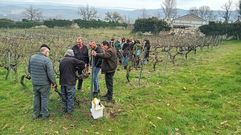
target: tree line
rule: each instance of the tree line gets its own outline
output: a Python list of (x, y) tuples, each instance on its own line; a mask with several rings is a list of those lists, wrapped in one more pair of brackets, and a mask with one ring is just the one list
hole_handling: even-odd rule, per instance
[[(97, 10), (93, 7), (87, 6), (78, 8), (78, 14), (80, 15), (80, 19), (71, 20), (57, 19), (53, 19), (43, 20), (42, 12), (38, 9), (31, 7), (25, 9), (23, 13), (26, 19), (24, 19), (21, 21), (14, 22), (14, 21), (7, 19), (0, 19), (0, 28), (30, 28), (41, 25), (44, 25), (50, 28), (57, 27), (70, 27), (74, 24), (81, 28), (88, 28), (111, 27), (122, 27), (126, 28), (128, 25), (125, 20), (118, 12), (114, 11), (109, 11), (105, 13), (105, 20), (97, 19)], [(135, 20), (133, 32), (148, 32), (157, 33), (161, 31), (165, 31), (170, 29), (170, 25), (175, 18), (177, 17), (176, 0), (163, 0), (161, 6), (162, 6), (162, 10), (164, 14), (164, 18), (159, 20), (159, 17), (148, 17), (145, 9), (142, 10), (142, 17), (136, 20)], [(189, 10), (189, 14), (194, 14), (208, 21), (212, 21), (216, 20), (216, 16), (214, 16), (213, 12), (209, 6), (201, 6), (198, 8), (194, 7)], [(229, 23), (231, 14), (232, 6), (234, 4), (232, 0), (228, 0), (222, 7), (223, 11), (222, 18), (224, 19), (224, 23)], [(241, 0), (237, 5), (237, 11), (239, 15), (239, 18), (241, 18), (241, 14), (240, 10), (241, 6)]]
[(206, 35), (215, 36), (220, 35), (224, 35), (228, 37), (231, 37), (233, 39), (241, 39), (241, 22), (233, 23), (218, 23), (212, 22), (207, 25), (202, 25), (204, 26), (199, 27), (200, 31)]
[(111, 11), (105, 12), (106, 16), (104, 20), (97, 19), (97, 12), (95, 8), (87, 5), (86, 7), (82, 7), (78, 9), (78, 14), (80, 15), (80, 19), (71, 20), (59, 19), (49, 19), (45, 20), (42, 18), (44, 18), (40, 9), (34, 8), (31, 4), (28, 8), (27, 7), (23, 13), (23, 14), (26, 18), (21, 21), (13, 22), (15, 21), (8, 19), (0, 19), (0, 28), (29, 28), (41, 25), (44, 25), (50, 28), (57, 27), (68, 27), (74, 24), (75, 23), (77, 23), (79, 27), (84, 28), (88, 28), (111, 27), (115, 27), (119, 26), (123, 27), (127, 27), (127, 25), (123, 20), (122, 16), (117, 12), (109, 12)]
[(32, 28), (32, 27), (44, 25), (48, 27), (48, 28), (61, 27), (70, 27), (75, 24), (76, 24), (81, 28), (97, 28), (104, 27), (102, 28), (109, 27), (122, 27), (126, 28), (127, 26), (127, 24), (126, 23), (122, 23), (110, 21), (107, 22), (99, 19), (97, 20), (85, 20), (81, 19), (71, 20), (73, 21), (69, 20), (54, 19), (42, 21), (43, 22), (37, 21), (33, 21), (25, 19), (21, 20), (23, 21), (18, 21), (16, 22), (12, 20), (8, 19), (0, 19), (0, 28)]
[[(7, 19), (0, 19), (0, 28), (31, 28), (37, 26), (44, 25), (50, 28), (59, 27), (71, 27), (71, 25), (76, 24), (81, 28), (87, 28), (114, 27), (122, 27), (126, 28), (128, 25), (125, 23), (121, 23), (113, 21), (109, 21), (107, 22), (99, 19), (97, 20), (86, 20), (80, 19), (72, 20), (57, 20), (59, 19), (46, 20), (42, 22), (37, 21), (33, 21), (25, 19), (21, 20), (23, 21), (15, 22), (14, 21)], [(150, 18), (142, 19), (137, 19), (134, 24), (134, 27), (133, 32), (148, 32), (157, 33), (161, 31), (165, 31), (170, 30), (170, 28), (168, 24), (163, 20), (159, 20), (158, 18), (154, 17)]]

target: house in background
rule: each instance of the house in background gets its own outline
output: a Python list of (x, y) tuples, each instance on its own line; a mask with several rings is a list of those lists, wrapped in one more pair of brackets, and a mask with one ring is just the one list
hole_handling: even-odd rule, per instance
[(209, 24), (208, 23), (208, 22), (200, 17), (193, 14), (188, 14), (177, 18), (173, 20), (172, 27), (175, 28), (197, 28), (203, 25)]

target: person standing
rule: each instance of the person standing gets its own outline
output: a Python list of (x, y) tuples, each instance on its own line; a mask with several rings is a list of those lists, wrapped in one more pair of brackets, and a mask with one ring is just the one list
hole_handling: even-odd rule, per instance
[(103, 53), (97, 53), (96, 51), (92, 50), (91, 54), (96, 57), (100, 57), (104, 60), (102, 60), (101, 69), (102, 73), (106, 74), (105, 75), (105, 81), (107, 89), (107, 93), (102, 97), (107, 98), (108, 103), (109, 102), (112, 102), (113, 98), (113, 79), (115, 72), (115, 71), (117, 67), (117, 54), (116, 49), (113, 48), (107, 41), (103, 41), (102, 44)]
[(144, 64), (148, 64), (146, 63), (149, 61), (149, 57), (150, 47), (151, 49), (150, 41), (147, 39), (144, 40), (144, 45), (143, 50), (144, 48), (143, 52), (144, 50)]
[(122, 64), (122, 58), (123, 60), (122, 56), (121, 43), (119, 40), (115, 40), (117, 41), (114, 43), (114, 48), (116, 49), (117, 53), (117, 57), (120, 64)]
[[(77, 37), (76, 42), (78, 43), (72, 47), (72, 49), (74, 53), (74, 57), (78, 59), (78, 60), (82, 60), (85, 63), (86, 67), (86, 72), (89, 72), (89, 58), (87, 45), (86, 47), (83, 43), (83, 41), (81, 37)], [(78, 79), (78, 83), (77, 88), (79, 91), (82, 89), (83, 78), (79, 78), (81, 79)], [(82, 71), (84, 70), (78, 70), (78, 73), (81, 74), (82, 74)]]
[(131, 44), (130, 46), (131, 40), (127, 39), (126, 42), (123, 43), (122, 50), (122, 54), (123, 58), (122, 62), (124, 69), (128, 69), (127, 68), (129, 62), (129, 58), (131, 54), (131, 46), (130, 48)]
[(74, 105), (75, 87), (77, 78), (76, 77), (76, 73), (77, 69), (83, 70), (85, 67), (85, 63), (82, 61), (75, 58), (74, 57), (74, 53), (72, 49), (68, 49), (64, 55), (64, 57), (60, 62), (59, 68), (60, 74), (60, 78), (61, 92), (63, 95), (64, 101), (63, 99), (64, 107), (64, 113), (68, 114), (66, 115), (71, 115), (73, 111)]
[(40, 48), (40, 52), (31, 56), (30, 61), (29, 59), (28, 71), (30, 74), (32, 81), (34, 97), (33, 106), (33, 119), (41, 118), (45, 118), (44, 119), (49, 117), (48, 104), (48, 100), (50, 89), (51, 84), (52, 86), (57, 88), (55, 76), (53, 68), (53, 65), (51, 61), (48, 57), (49, 55), (50, 49), (46, 44), (42, 44)]
[(137, 68), (140, 66), (140, 58), (142, 51), (142, 45), (141, 45), (139, 40), (135, 40), (134, 43), (133, 54), (134, 52), (134, 67)]
[[(93, 72), (93, 81), (94, 87), (93, 96), (96, 97), (98, 96), (99, 90), (99, 81), (98, 76), (99, 72), (101, 69), (102, 58), (97, 56), (93, 58), (93, 66), (92, 64)], [(103, 53), (102, 49), (101, 47), (96, 45), (95, 41), (90, 41), (89, 43), (89, 47), (97, 53)]]

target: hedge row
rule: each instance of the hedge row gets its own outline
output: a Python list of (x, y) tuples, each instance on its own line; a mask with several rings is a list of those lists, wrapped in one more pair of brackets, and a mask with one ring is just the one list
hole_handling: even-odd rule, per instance
[(144, 32), (159, 33), (161, 31), (166, 31), (170, 30), (170, 28), (168, 24), (165, 21), (161, 20), (157, 19), (159, 18), (153, 17), (151, 18), (141, 19), (137, 19), (135, 22), (133, 32)]
[(24, 19), (21, 21), (14, 22), (14, 21), (7, 19), (0, 19), (0, 28), (31, 28), (36, 26), (45, 25), (50, 28), (57, 27), (68, 27), (72, 25), (73, 23), (77, 23), (81, 28), (90, 28), (109, 27), (116, 27), (118, 26), (127, 27), (127, 24), (123, 23), (111, 22), (107, 22), (100, 20), (91, 20), (89, 21), (78, 19), (72, 21), (68, 20), (59, 20), (55, 19), (51, 20), (46, 20), (42, 22), (31, 21)]
[(235, 39), (241, 39), (241, 22), (237, 23), (233, 23), (229, 24), (225, 23), (212, 23), (214, 22), (207, 24), (209, 25), (204, 25), (200, 27), (199, 28), (201, 32), (207, 35), (227, 35), (229, 37), (233, 37)]

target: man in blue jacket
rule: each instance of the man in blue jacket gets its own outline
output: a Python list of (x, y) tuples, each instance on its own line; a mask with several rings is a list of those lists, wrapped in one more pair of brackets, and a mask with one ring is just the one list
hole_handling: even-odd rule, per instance
[(31, 76), (33, 88), (34, 97), (33, 108), (33, 119), (40, 118), (44, 118), (44, 119), (49, 117), (48, 106), (48, 99), (50, 90), (50, 86), (53, 85), (53, 87), (57, 87), (56, 82), (55, 76), (53, 68), (53, 65), (51, 61), (48, 57), (49, 55), (50, 49), (46, 44), (42, 44), (40, 48), (40, 52), (31, 56), (29, 63), (28, 70)]

